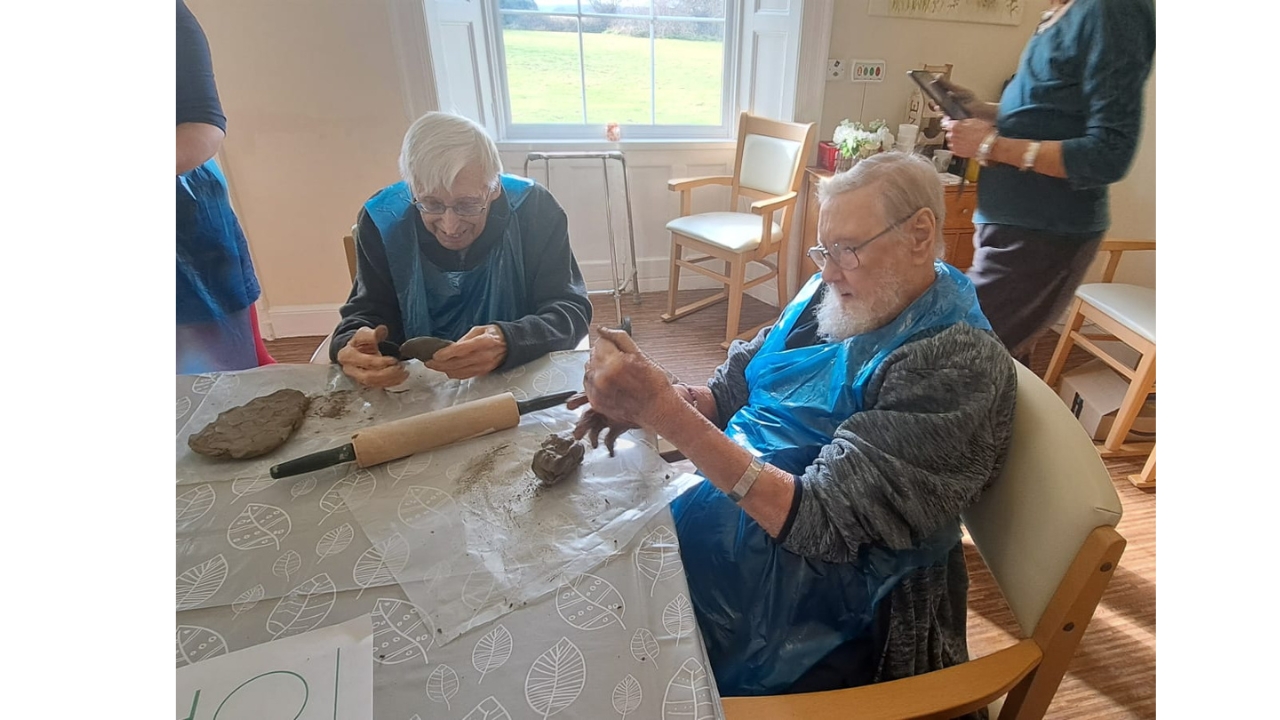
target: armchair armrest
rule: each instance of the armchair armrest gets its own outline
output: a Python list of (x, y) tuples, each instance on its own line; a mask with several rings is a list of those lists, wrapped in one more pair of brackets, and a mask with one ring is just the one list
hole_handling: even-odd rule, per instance
[(792, 191), (782, 195), (764, 200), (756, 201), (751, 204), (751, 212), (761, 215), (780, 210), (789, 205), (793, 204), (798, 196), (798, 193)]
[(855, 716), (862, 720), (917, 718), (949, 719), (979, 709), (1007, 693), (1038, 666), (1043, 656), (1040, 648), (1033, 640), (1027, 639), (989, 655), (941, 670), (903, 679), (843, 690), (762, 697), (722, 698), (727, 720), (833, 720)]
[(670, 179), (667, 184), (668, 190), (673, 191), (684, 191), (707, 185), (717, 185), (728, 186), (732, 185), (733, 180), (733, 176), (702, 176), (704, 177), (682, 178)]
[(774, 246), (778, 241), (773, 236), (773, 221), (774, 213), (794, 206), (799, 193), (792, 191), (778, 196), (754, 202), (750, 205), (751, 212), (761, 217), (761, 252), (771, 253)]
[(1115, 238), (1105, 238), (1099, 246), (1097, 253), (1108, 253), (1108, 259), (1102, 275), (1102, 282), (1107, 283), (1113, 282), (1123, 253), (1127, 251), (1156, 251), (1155, 240), (1131, 240)]
[(1154, 240), (1134, 240), (1105, 238), (1100, 245), (1098, 252), (1152, 251), (1156, 251), (1156, 244)]

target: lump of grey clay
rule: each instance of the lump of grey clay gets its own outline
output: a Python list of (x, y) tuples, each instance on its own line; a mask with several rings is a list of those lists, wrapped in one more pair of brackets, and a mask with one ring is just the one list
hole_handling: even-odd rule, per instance
[(421, 336), (407, 340), (400, 345), (399, 352), (403, 359), (415, 358), (424, 363), (432, 359), (435, 353), (453, 343), (448, 340), (427, 336)]
[(302, 392), (291, 389), (282, 389), (265, 396), (256, 398), (245, 404), (222, 412), (214, 421), (188, 439), (188, 444), (192, 451), (209, 457), (243, 459), (258, 457), (272, 451), (284, 443), (304, 419), (311, 400)]
[(585, 453), (584, 445), (574, 440), (570, 431), (560, 434), (552, 434), (542, 441), (540, 448), (534, 455), (531, 466), (534, 473), (544, 486), (551, 486), (567, 478), (580, 467)]

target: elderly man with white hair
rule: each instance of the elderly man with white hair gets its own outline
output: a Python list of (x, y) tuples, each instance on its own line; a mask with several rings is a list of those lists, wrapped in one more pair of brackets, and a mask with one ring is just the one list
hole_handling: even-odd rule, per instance
[(571, 408), (588, 404), (576, 432), (611, 445), (616, 434), (632, 427), (649, 428), (674, 443), (706, 479), (671, 504), (692, 599), (720, 691), (729, 696), (845, 688), (913, 675), (966, 661), (966, 568), (960, 540), (960, 515), (997, 476), (1008, 450), (1016, 391), (1014, 361), (989, 328), (968, 278), (938, 259), (945, 208), (940, 181), (927, 160), (902, 153), (883, 153), (864, 160), (820, 186), (819, 245), (808, 252), (823, 272), (808, 281), (774, 324), (749, 343), (736, 342), (706, 386), (670, 385), (666, 373), (622, 333), (603, 329), (587, 366), (584, 393), (570, 400)]
[(399, 162), (402, 181), (381, 190), (366, 202), (357, 221), (357, 274), (331, 343), (331, 359), (349, 376), (366, 387), (390, 387), (407, 380), (407, 372), (395, 357), (380, 354), (379, 343), (387, 339), (398, 344), (411, 337), (431, 336), (457, 342), (437, 352), (426, 366), (460, 380), (520, 365), (553, 351), (574, 348), (587, 334), (592, 311), (583, 279), (569, 245), (566, 215), (549, 191), (531, 180), (503, 174), (496, 145), (481, 126), (454, 114), (430, 112), (415, 122), (405, 134)]

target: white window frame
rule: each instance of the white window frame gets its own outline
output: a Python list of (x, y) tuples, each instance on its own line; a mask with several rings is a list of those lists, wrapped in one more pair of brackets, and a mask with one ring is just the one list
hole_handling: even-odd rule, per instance
[[(501, 29), (496, 0), (385, 0), (391, 4), (394, 29), (393, 37), (407, 112), (417, 118), (419, 108), (432, 108), (463, 115), (484, 126), (505, 150), (535, 149), (548, 143), (563, 147), (598, 147), (606, 144), (602, 125), (553, 125), (545, 138), (510, 133), (504, 80), (498, 76), (498, 68), (505, 75), (505, 62), (492, 35)], [(798, 73), (803, 15), (818, 16), (803, 9), (810, 4), (817, 10), (833, 0), (727, 0), (727, 28), (733, 27), (732, 38), (726, 30), (725, 95), (731, 100), (722, 105), (723, 121), (720, 126), (623, 126), (622, 146), (722, 147), (735, 142), (739, 112), (746, 112), (783, 121), (796, 120), (798, 93), (802, 80)], [(809, 32), (820, 34), (826, 32), (819, 19)], [(804, 83), (821, 83), (819, 75), (811, 73)], [(670, 131), (677, 127), (692, 128), (681, 136)], [(803, 91), (821, 97), (820, 88)]]
[[(650, 15), (606, 14), (583, 11), (582, 0), (577, 0), (578, 13), (499, 9), (499, 0), (489, 0), (484, 4), (486, 29), (493, 79), (493, 91), (498, 139), (503, 142), (556, 141), (598, 141), (605, 138), (606, 125), (593, 123), (573, 124), (566, 123), (546, 124), (514, 123), (511, 116), (502, 27), (502, 15), (520, 15), (543, 17), (587, 18), (646, 20), (652, 22), (658, 18), (651, 2)], [(700, 22), (723, 22), (724, 46), (722, 62), (721, 122), (717, 125), (656, 125), (622, 124), (623, 140), (675, 141), (686, 140), (730, 140), (735, 138), (738, 102), (738, 59), (740, 55), (741, 21), (738, 0), (725, 0), (724, 20), (692, 17), (661, 16), (662, 20)], [(650, 118), (656, 115), (656, 97), (653, 24), (650, 24)], [(587, 109), (585, 61), (580, 25), (578, 34), (579, 46), (580, 100), (585, 118)]]

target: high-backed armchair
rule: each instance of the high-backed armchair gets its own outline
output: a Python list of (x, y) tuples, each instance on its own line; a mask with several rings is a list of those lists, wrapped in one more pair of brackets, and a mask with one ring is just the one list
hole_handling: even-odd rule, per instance
[(1053, 391), (1023, 365), (1017, 363), (1018, 389), (1011, 445), (1000, 475), (974, 506), (963, 513), (964, 523), (1017, 621), (1019, 642), (960, 665), (903, 679), (849, 689), (762, 697), (724, 698), (723, 705), (727, 720), (946, 719), (961, 716), (1003, 699), (999, 720), (1036, 720), (1043, 718), (1113, 575), (1127, 542), (1115, 529), (1123, 510), (1114, 486), (1087, 433)]
[[(739, 334), (743, 294), (751, 288), (776, 278), (780, 311), (789, 299), (786, 284), (789, 237), (806, 160), (812, 151), (816, 136), (816, 125), (780, 122), (743, 113), (740, 117), (734, 175), (671, 179), (667, 189), (681, 193), (680, 216), (666, 224), (672, 238), (668, 309), (660, 318), (668, 323), (727, 299), (729, 303), (724, 349), (735, 338), (750, 339), (763, 325)], [(677, 309), (680, 272), (684, 267), (724, 284), (724, 291)], [(692, 214), (692, 190), (713, 185), (731, 187), (729, 211)], [(765, 266), (766, 273), (747, 282), (746, 267), (753, 262)], [(715, 260), (723, 261), (724, 271), (720, 274), (703, 264)], [(749, 213), (737, 211), (742, 197), (752, 200)], [(699, 254), (685, 258), (685, 248)]]

